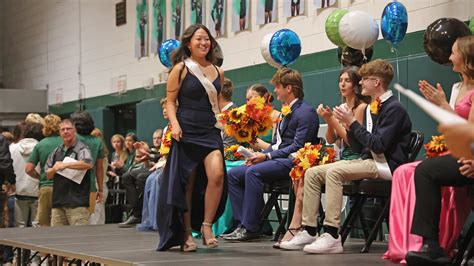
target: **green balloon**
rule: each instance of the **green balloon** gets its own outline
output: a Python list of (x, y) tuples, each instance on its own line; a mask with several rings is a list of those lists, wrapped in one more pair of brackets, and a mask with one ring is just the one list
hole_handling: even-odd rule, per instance
[(342, 9), (337, 9), (332, 12), (328, 17), (325, 23), (325, 28), (326, 34), (330, 41), (336, 45), (340, 47), (344, 47), (347, 46), (342, 39), (339, 34), (339, 23), (343, 16), (349, 12), (348, 10)]
[(470, 30), (473, 35), (474, 33), (474, 17), (471, 17), (469, 25)]

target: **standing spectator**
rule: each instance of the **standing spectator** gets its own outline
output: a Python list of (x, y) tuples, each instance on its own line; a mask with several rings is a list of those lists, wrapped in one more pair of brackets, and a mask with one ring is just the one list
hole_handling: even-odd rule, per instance
[[(101, 140), (91, 135), (91, 134), (95, 127), (94, 122), (92, 118), (89, 113), (85, 112), (76, 112), (71, 115), (71, 120), (75, 125), (78, 140), (86, 144), (90, 149), (94, 167), (91, 169), (90, 192), (90, 200), (89, 204), (90, 208), (90, 213), (95, 213), (95, 202), (102, 202), (103, 196), (103, 168), (104, 150), (104, 146)], [(98, 185), (96, 187), (96, 181)]]
[[(9, 215), (8, 213), (4, 213), (6, 202), (8, 198), (8, 194), (15, 190), (15, 185), (16, 179), (15, 174), (13, 168), (12, 161), (8, 145), (10, 145), (1, 133), (0, 136), (0, 198), (0, 212), (2, 220), (1, 219), (2, 224), (6, 219), (7, 224)], [(10, 247), (0, 246), (0, 251), (2, 254), (3, 259), (0, 260), (0, 264), (12, 262), (13, 256), (12, 252)], [(4, 185), (5, 180), (8, 182)]]
[[(77, 139), (74, 123), (68, 119), (64, 119), (60, 124), (60, 134), (64, 143), (56, 148), (50, 155), (46, 163), (46, 175), (48, 179), (54, 179), (53, 190), (52, 213), (51, 226), (72, 225), (87, 225), (89, 220), (89, 210), (90, 177), (93, 161), (90, 150), (87, 145)], [(82, 170), (87, 170), (87, 171), (80, 184), (73, 181), (57, 172), (65, 169)], [(77, 160), (74, 162), (62, 162), (67, 157)]]
[[(52, 196), (53, 180), (49, 180), (46, 178), (45, 167), (47, 159), (54, 149), (64, 142), (59, 135), (59, 125), (61, 121), (60, 117), (56, 115), (48, 115), (44, 117), (45, 124), (42, 130), (43, 135), (45, 138), (40, 141), (34, 148), (25, 167), (25, 172), (30, 176), (39, 180), (38, 209), (37, 215), (39, 226), (50, 226), (51, 222)], [(38, 163), (39, 163), (41, 169), (39, 173), (35, 168)]]
[(109, 152), (103, 138), (103, 134), (100, 129), (96, 128), (91, 132), (91, 135), (96, 137), (100, 139), (103, 144), (104, 148), (104, 158), (102, 163), (103, 165), (103, 177), (102, 188), (103, 194), (101, 202), (96, 202), (94, 213), (91, 214), (90, 221), (89, 219), (90, 224), (105, 224), (105, 203), (107, 199), (108, 193), (108, 188), (106, 184), (108, 181), (108, 176), (106, 175), (108, 164), (108, 156)]
[(16, 126), (20, 128), (23, 128), (21, 134), (23, 137), (16, 143), (10, 144), (10, 151), (13, 162), (13, 166), (16, 176), (16, 192), (15, 209), (14, 214), (16, 227), (27, 227), (36, 226), (37, 224), (38, 192), (38, 188), (39, 182), (38, 178), (32, 177), (25, 172), (25, 167), (29, 157), (39, 140), (43, 139), (42, 130), (43, 126), (38, 123), (23, 123)]

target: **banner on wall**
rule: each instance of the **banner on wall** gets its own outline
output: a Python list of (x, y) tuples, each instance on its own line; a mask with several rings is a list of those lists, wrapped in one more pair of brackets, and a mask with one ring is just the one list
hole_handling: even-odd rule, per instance
[(208, 25), (207, 25), (212, 35), (216, 38), (220, 37), (225, 35), (225, 5), (226, 1), (224, 0), (211, 0), (210, 2), (211, 14), (210, 18), (208, 20)]
[(258, 0), (257, 3), (257, 25), (267, 24), (269, 23), (276, 22), (277, 20), (277, 0)]
[(249, 5), (248, 0), (233, 0), (232, 5), (232, 31), (235, 32), (243, 31), (248, 29), (249, 27)]
[(158, 54), (158, 50), (161, 44), (164, 40), (166, 28), (166, 0), (153, 0), (152, 24), (151, 39), (151, 53)]
[(204, 0), (190, 0), (190, 11), (191, 9), (190, 15), (190, 19), (191, 25), (194, 24), (203, 24), (205, 20), (205, 5), (206, 1)]
[(305, 6), (305, 0), (283, 0), (283, 4), (282, 9), (283, 7), (282, 13), (285, 18), (298, 16), (304, 14)]
[(315, 8), (319, 9), (329, 7), (335, 4), (336, 2), (336, 0), (314, 0), (314, 4)]
[(183, 15), (184, 1), (182, 0), (172, 0), (171, 3), (171, 12), (172, 16), (170, 28), (170, 33), (169, 38), (179, 40), (181, 35), (183, 31)]
[(148, 6), (146, 0), (137, 0), (136, 5), (136, 23), (135, 46), (135, 57), (138, 58), (148, 56), (148, 40), (149, 36), (148, 35)]

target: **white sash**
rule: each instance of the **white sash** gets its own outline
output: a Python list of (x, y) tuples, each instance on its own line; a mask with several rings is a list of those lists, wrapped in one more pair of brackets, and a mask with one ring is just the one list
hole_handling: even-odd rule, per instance
[[(374, 160), (376, 164), (377, 170), (378, 168), (379, 177), (385, 180), (392, 180), (392, 174), (388, 164), (385, 156), (383, 153), (379, 154), (374, 153), (371, 149), (371, 153)], [(366, 128), (368, 132), (372, 133), (373, 125), (373, 123), (370, 109), (370, 105), (369, 104), (366, 108)], [(385, 99), (381, 101), (383, 102), (388, 99), (392, 95), (391, 91), (387, 91), (389, 97), (385, 97), (383, 98)]]
[(462, 85), (462, 82), (458, 82), (458, 83), (453, 84), (451, 93), (449, 101), (449, 105), (454, 109), (458, 94), (459, 94), (460, 89)]
[(185, 65), (192, 71), (192, 72), (201, 83), (205, 89), (207, 94), (213, 111), (215, 115), (216, 121), (215, 127), (222, 130), (223, 128), (222, 124), (219, 121), (218, 115), (220, 114), (220, 111), (218, 106), (217, 91), (215, 87), (211, 81), (205, 77), (204, 76), (200, 68), (197, 63), (192, 60), (191, 58), (188, 58), (184, 60)]

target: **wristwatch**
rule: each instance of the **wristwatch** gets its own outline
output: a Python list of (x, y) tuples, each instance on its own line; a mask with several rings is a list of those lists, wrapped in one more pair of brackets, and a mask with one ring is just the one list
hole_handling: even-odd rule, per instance
[(471, 148), (471, 153), (474, 157), (474, 142), (472, 142), (470, 146)]

